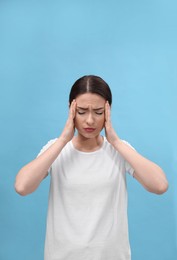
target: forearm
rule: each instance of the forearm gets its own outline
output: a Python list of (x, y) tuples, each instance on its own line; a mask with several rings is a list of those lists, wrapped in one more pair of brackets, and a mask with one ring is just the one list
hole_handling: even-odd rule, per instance
[(165, 175), (162, 169), (156, 164), (142, 156), (128, 145), (122, 141), (118, 138), (117, 139), (113, 145), (118, 152), (124, 157), (127, 162), (131, 165), (135, 172), (134, 171), (134, 176), (148, 191), (159, 194), (163, 193), (167, 190), (168, 186), (168, 183)]
[(47, 176), (47, 172), (50, 167), (66, 144), (66, 140), (65, 142), (61, 137), (59, 137), (54, 144), (53, 144), (44, 152), (38, 157), (23, 167), (19, 172), (16, 177), (15, 186), (16, 192), (22, 195), (26, 195), (31, 193), (36, 190), (36, 189), (44, 178)]

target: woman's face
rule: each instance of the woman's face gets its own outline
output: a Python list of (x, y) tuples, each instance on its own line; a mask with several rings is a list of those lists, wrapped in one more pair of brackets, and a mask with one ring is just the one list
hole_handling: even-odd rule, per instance
[(86, 93), (80, 95), (76, 97), (76, 102), (77, 106), (76, 107), (75, 126), (78, 131), (78, 134), (86, 138), (93, 138), (99, 135), (104, 126), (105, 122), (105, 111), (104, 113), (106, 100), (102, 97), (99, 95), (91, 93)]

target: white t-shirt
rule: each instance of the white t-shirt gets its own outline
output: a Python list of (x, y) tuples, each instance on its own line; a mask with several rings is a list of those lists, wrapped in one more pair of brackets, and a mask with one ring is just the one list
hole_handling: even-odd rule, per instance
[[(47, 222), (45, 248), (45, 260), (131, 260), (131, 255), (128, 232), (127, 205), (126, 172), (133, 174), (134, 170), (104, 137), (104, 141), (102, 146), (99, 150), (92, 152), (82, 152), (77, 150), (73, 145), (72, 141), (68, 142), (51, 166), (49, 170), (51, 177)], [(40, 154), (57, 140), (53, 139), (41, 150)]]

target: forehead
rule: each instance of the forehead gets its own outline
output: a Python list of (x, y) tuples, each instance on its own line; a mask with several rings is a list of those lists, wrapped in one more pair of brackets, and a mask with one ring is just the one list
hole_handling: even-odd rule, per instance
[(97, 107), (104, 106), (106, 101), (103, 97), (97, 94), (91, 93), (84, 93), (86, 94), (82, 94), (76, 97), (76, 102), (78, 106), (85, 107), (90, 106)]

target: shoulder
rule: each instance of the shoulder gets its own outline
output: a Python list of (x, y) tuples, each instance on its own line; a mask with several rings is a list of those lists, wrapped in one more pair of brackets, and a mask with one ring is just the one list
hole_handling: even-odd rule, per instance
[(52, 144), (56, 142), (57, 138), (55, 138), (50, 140), (45, 144), (44, 144), (37, 156), (38, 157), (40, 155), (49, 148)]
[(122, 140), (122, 142), (123, 142), (130, 147), (135, 150), (135, 149), (130, 143), (125, 140)]
[[(104, 146), (103, 146), (105, 150), (113, 155), (115, 154), (116, 155), (121, 157), (120, 153), (115, 149), (113, 145), (109, 143), (106, 137), (104, 135)], [(134, 148), (128, 141), (121, 139), (122, 142), (131, 147), (131, 148), (135, 150)]]

